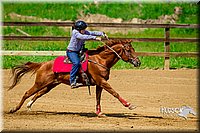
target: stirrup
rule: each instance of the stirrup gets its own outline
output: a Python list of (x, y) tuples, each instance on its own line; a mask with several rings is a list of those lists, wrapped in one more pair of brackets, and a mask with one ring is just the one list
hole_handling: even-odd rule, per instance
[(82, 71), (82, 75), (81, 73), (83, 79), (84, 79), (86, 86), (88, 86), (89, 95), (91, 95), (90, 87), (90, 83), (89, 79), (87, 75), (84, 71)]
[(83, 79), (84, 79), (86, 85), (89, 86), (90, 86), (90, 82), (88, 77), (86, 73), (85, 72), (81, 72), (83, 73), (81, 74)]

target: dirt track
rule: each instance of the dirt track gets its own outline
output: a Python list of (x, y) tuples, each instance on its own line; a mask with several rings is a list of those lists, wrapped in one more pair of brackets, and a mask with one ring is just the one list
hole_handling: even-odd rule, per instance
[(46, 95), (40, 98), (32, 107), (32, 111), (28, 113), (26, 106), (27, 102), (31, 99), (28, 99), (19, 111), (13, 114), (8, 113), (9, 109), (17, 105), (26, 90), (30, 88), (34, 81), (34, 75), (30, 79), (30, 75), (25, 76), (22, 80), (20, 84), (10, 91), (6, 91), (7, 87), (9, 84), (10, 71), (6, 70), (3, 70), (3, 82), (4, 94), (3, 103), (4, 130), (32, 130), (36, 131), (51, 130), (71, 130), (76, 131), (85, 130), (122, 131), (148, 130), (174, 130), (178, 131), (187, 130), (194, 131), (198, 129), (197, 124), (197, 116), (189, 114), (187, 120), (172, 114), (162, 114), (160, 110), (163, 107), (173, 108), (180, 107), (183, 105), (187, 105), (193, 108), (195, 112), (197, 112), (198, 82), (198, 70), (172, 70), (168, 71), (164, 70), (115, 70), (111, 72), (109, 83), (121, 96), (137, 106), (137, 108), (133, 110), (129, 110), (121, 105), (119, 101), (105, 91), (103, 91), (101, 100), (102, 110), (107, 116), (102, 118), (95, 117), (95, 88), (92, 86), (92, 96), (88, 95), (87, 88), (82, 88), (71, 90), (69, 86), (59, 85)]

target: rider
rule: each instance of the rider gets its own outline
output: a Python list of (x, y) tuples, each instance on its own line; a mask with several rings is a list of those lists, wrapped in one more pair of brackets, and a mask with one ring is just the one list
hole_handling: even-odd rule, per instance
[(87, 28), (87, 24), (83, 21), (76, 21), (74, 25), (73, 27), (72, 25), (72, 34), (69, 45), (68, 44), (67, 52), (66, 52), (73, 65), (70, 74), (70, 80), (71, 88), (75, 88), (79, 86), (77, 85), (76, 80), (76, 74), (78, 73), (79, 69), (81, 66), (79, 54), (81, 50), (82, 49), (83, 49), (85, 44), (85, 40), (96, 40), (101, 41), (101, 37), (99, 36), (107, 37), (107, 36), (104, 32), (96, 31), (92, 31), (84, 30)]

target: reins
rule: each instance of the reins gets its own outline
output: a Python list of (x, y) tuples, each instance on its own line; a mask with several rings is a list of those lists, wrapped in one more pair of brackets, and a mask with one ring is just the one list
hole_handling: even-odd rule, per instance
[(95, 61), (88, 59), (88, 61), (98, 65), (104, 68), (108, 71), (110, 70), (110, 69), (103, 65)]
[(118, 56), (118, 58), (122, 59), (122, 58), (115, 50), (110, 47), (111, 46), (105, 45)]
[[(101, 41), (105, 46), (116, 54), (119, 59), (122, 59), (122, 57), (112, 48), (102, 41)], [(88, 61), (98, 65), (104, 68), (108, 71), (110, 70), (110, 69), (103, 65), (95, 61), (88, 59)]]
[(102, 41), (101, 42), (112, 51), (117, 55), (119, 59), (122, 59), (122, 57), (112, 48)]

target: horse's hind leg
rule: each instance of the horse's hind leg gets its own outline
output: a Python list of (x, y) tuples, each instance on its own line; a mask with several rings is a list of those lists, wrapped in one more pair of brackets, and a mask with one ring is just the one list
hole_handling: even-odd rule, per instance
[(32, 88), (25, 92), (25, 93), (20, 102), (16, 107), (11, 109), (10, 112), (11, 113), (13, 113), (20, 109), (23, 104), (27, 98), (28, 98), (39, 91), (41, 89), (39, 88), (38, 88), (37, 84), (34, 84)]
[(31, 109), (31, 107), (36, 100), (42, 96), (47, 93), (52, 89), (61, 83), (54, 83), (56, 84), (51, 84), (46, 87), (35, 94), (35, 96), (28, 102), (27, 107), (30, 111)]

